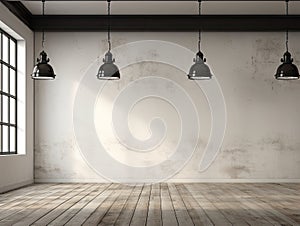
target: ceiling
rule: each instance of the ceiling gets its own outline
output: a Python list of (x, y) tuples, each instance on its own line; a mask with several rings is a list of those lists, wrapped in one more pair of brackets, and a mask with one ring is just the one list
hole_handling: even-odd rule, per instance
[(107, 8), (107, 2), (104, 0), (92, 0), (88, 1), (72, 0), (59, 1), (53, 0), (46, 0), (45, 16), (41, 16), (42, 6), (41, 0), (26, 0), (21, 1), (11, 0), (0, 0), (3, 4), (32, 30), (37, 31), (45, 30), (48, 31), (107, 31), (108, 21), (112, 30), (120, 31), (196, 31), (200, 29), (208, 31), (283, 31), (287, 29), (291, 31), (300, 31), (300, 0), (291, 0), (289, 7), (289, 17), (285, 13), (285, 0), (268, 0), (264, 1), (260, 0), (235, 0), (231, 1), (223, 0), (203, 0), (202, 7), (202, 15), (198, 15), (198, 1), (194, 0), (188, 0), (176, 1), (168, 0), (164, 1), (158, 0), (134, 0), (130, 1), (116, 0), (112, 0), (111, 11), (112, 15), (108, 18), (106, 14)]
[[(112, 3), (112, 9), (111, 7), (112, 14), (191, 14), (198, 14), (198, 1), (116, 1)], [(281, 14), (285, 14), (285, 1), (255, 1), (251, 2), (249, 1), (245, 2), (231, 1), (207, 1), (202, 3), (202, 10), (203, 14)], [(48, 1), (46, 4), (46, 14), (55, 15), (93, 15), (106, 14), (107, 3), (104, 1)], [(41, 14), (41, 1), (21, 1), (31, 13), (35, 15)], [(300, 1), (290, 1), (290, 14), (300, 14)]]

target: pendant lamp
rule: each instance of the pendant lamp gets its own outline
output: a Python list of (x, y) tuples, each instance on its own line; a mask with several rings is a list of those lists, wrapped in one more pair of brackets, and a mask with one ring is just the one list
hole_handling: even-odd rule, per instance
[(111, 48), (110, 31), (111, 30), (110, 25), (110, 9), (111, 1), (109, 0), (107, 0), (108, 6), (107, 10), (108, 14), (108, 34), (107, 32), (108, 38), (108, 51), (105, 55), (105, 57), (103, 60), (104, 64), (101, 65), (99, 69), (97, 74), (97, 78), (101, 80), (116, 80), (120, 79), (120, 73), (118, 67), (114, 64), (115, 60), (111, 52)]
[[(189, 74), (187, 75), (190, 80), (207, 80), (211, 79), (213, 75), (211, 73), (209, 67), (205, 64), (206, 60), (204, 57), (204, 56), (200, 49), (201, 45), (201, 30), (199, 30), (198, 43), (198, 51), (196, 55), (196, 58), (194, 58), (194, 62), (195, 62), (191, 67), (189, 71)], [(198, 0), (199, 6), (199, 15), (201, 15), (201, 0)]]
[[(49, 63), (49, 58), (47, 58), (47, 55), (45, 51), (43, 50), (42, 51), (40, 54), (40, 58), (37, 59), (37, 63), (34, 68), (33, 71), (32, 76), (31, 74), (32, 79), (39, 80), (54, 80), (56, 76), (52, 67)], [(45, 38), (44, 29), (42, 32), (42, 49), (45, 49), (44, 48)], [(45, 11), (45, 0), (42, 0), (42, 14), (44, 17)]]
[[(299, 79), (299, 72), (297, 66), (293, 64), (293, 60), (289, 51), (288, 50), (288, 30), (286, 30), (286, 51), (284, 54), (282, 59), (281, 60), (282, 64), (278, 67), (276, 72), (275, 77), (278, 80), (295, 80)], [(288, 15), (288, 6), (289, 0), (286, 0), (286, 15)]]

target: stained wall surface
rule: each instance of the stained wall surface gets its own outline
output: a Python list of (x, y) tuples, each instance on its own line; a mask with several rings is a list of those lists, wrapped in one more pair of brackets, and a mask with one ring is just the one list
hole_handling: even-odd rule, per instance
[[(183, 33), (113, 32), (112, 36), (113, 52), (117, 64), (121, 69), (121, 79), (117, 81), (100, 81), (95, 77), (107, 48), (105, 33), (72, 32), (66, 33), (46, 33), (46, 50), (57, 75), (55, 81), (41, 81), (36, 83), (36, 133), (35, 176), (37, 181), (67, 182), (71, 181), (90, 182), (103, 182), (107, 181), (136, 182), (168, 179), (182, 182), (207, 181), (300, 181), (300, 128), (298, 123), (300, 111), (300, 81), (278, 81), (273, 78), (284, 51), (284, 32), (247, 32), (239, 33), (205, 32), (202, 36), (202, 49), (214, 76), (213, 81), (189, 81), (186, 76), (197, 48), (197, 34), (192, 32)], [(300, 34), (293, 31), (290, 35), (290, 50), (294, 58), (294, 63), (300, 66)], [(40, 50), (40, 33), (36, 33), (36, 55)], [(224, 126), (226, 127), (223, 143), (222, 136)]]

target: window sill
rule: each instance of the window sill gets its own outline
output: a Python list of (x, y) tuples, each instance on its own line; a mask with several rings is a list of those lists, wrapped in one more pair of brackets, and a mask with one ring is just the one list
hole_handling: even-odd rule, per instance
[(0, 159), (2, 157), (6, 157), (19, 156), (24, 156), (27, 154), (0, 154)]

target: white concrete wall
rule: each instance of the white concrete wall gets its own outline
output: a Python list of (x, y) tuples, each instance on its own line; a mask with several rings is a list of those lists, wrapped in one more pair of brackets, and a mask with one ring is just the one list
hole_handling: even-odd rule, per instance
[(3, 29), (18, 39), (18, 56), (20, 57), (18, 60), (18, 77), (19, 75), (18, 100), (18, 155), (14, 155), (0, 156), (0, 192), (2, 192), (32, 183), (33, 183), (33, 107), (33, 83), (29, 76), (33, 66), (33, 32), (29, 29), (11, 13), (9, 11), (1, 2), (0, 5), (0, 24), (2, 29)]
[[(208, 168), (201, 170), (199, 165), (208, 143), (213, 123), (209, 103), (205, 95), (215, 95), (214, 91), (209, 94), (210, 81), (203, 82), (199, 89), (196, 82), (187, 80), (186, 73), (192, 62), (188, 50), (196, 52), (197, 33), (145, 33), (112, 32), (113, 51), (117, 64), (122, 65), (132, 59), (137, 62), (143, 60), (145, 56), (155, 62), (138, 62), (121, 69), (121, 80), (105, 83), (96, 79), (97, 68), (107, 48), (105, 33), (63, 33), (46, 33), (46, 50), (57, 75), (56, 81), (42, 81), (37, 83), (36, 98), (36, 128), (35, 179), (39, 182), (67, 182), (71, 181), (86, 182), (103, 182), (111, 180), (130, 182), (151, 180), (151, 176), (145, 174), (144, 168), (154, 165), (153, 176), (162, 175), (173, 181), (275, 181), (300, 181), (300, 128), (298, 123), (300, 111), (300, 81), (275, 81), (274, 75), (284, 51), (284, 33), (280, 32), (223, 33), (205, 32), (202, 37), (202, 48), (209, 64), (223, 92), (227, 111), (226, 131), (220, 152)], [(129, 135), (123, 133), (125, 140), (115, 138), (118, 132), (112, 126), (116, 120), (112, 114), (113, 107), (119, 108), (117, 112), (129, 115), (124, 123), (138, 140), (146, 140), (150, 137), (165, 131), (155, 123), (150, 127), (151, 120), (156, 117), (164, 120), (167, 130), (162, 141), (148, 153), (137, 152), (132, 149)], [(180, 90), (184, 90), (195, 106), (199, 123), (199, 134), (182, 130), (184, 122), (180, 110), (185, 103), (181, 96), (176, 96)], [(290, 50), (297, 64), (300, 68), (300, 33), (290, 33)], [(130, 84), (137, 84), (139, 80), (140, 88), (129, 95), (143, 95), (148, 88), (153, 94), (142, 100), (122, 93), (131, 88)], [(125, 111), (126, 107), (114, 102), (116, 98), (124, 98), (128, 101), (137, 102), (129, 112)], [(149, 42), (142, 43), (142, 47), (136, 48), (139, 44), (134, 41), (158, 40), (157, 45), (147, 46)], [(223, 114), (215, 119), (217, 131), (221, 131)], [(40, 50), (40, 33), (36, 33), (36, 55)], [(169, 85), (162, 87), (157, 77), (168, 79)], [(181, 69), (161, 61), (162, 58), (176, 63)], [(179, 45), (172, 50), (164, 50), (165, 46), (174, 45), (169, 42)], [(103, 150), (94, 150), (99, 141), (103, 144)], [(171, 160), (171, 155), (178, 151), (182, 153), (176, 158)], [(185, 144), (178, 150), (177, 145), (181, 140)], [(183, 168), (182, 157), (189, 160)], [(192, 155), (191, 153), (194, 141), (197, 145)], [(190, 124), (191, 130), (196, 128), (197, 120), (194, 125)], [(91, 151), (94, 151), (94, 159), (90, 157)], [(141, 78), (151, 79), (145, 82)], [(188, 108), (182, 111), (192, 111)], [(164, 165), (163, 161), (170, 162)]]

